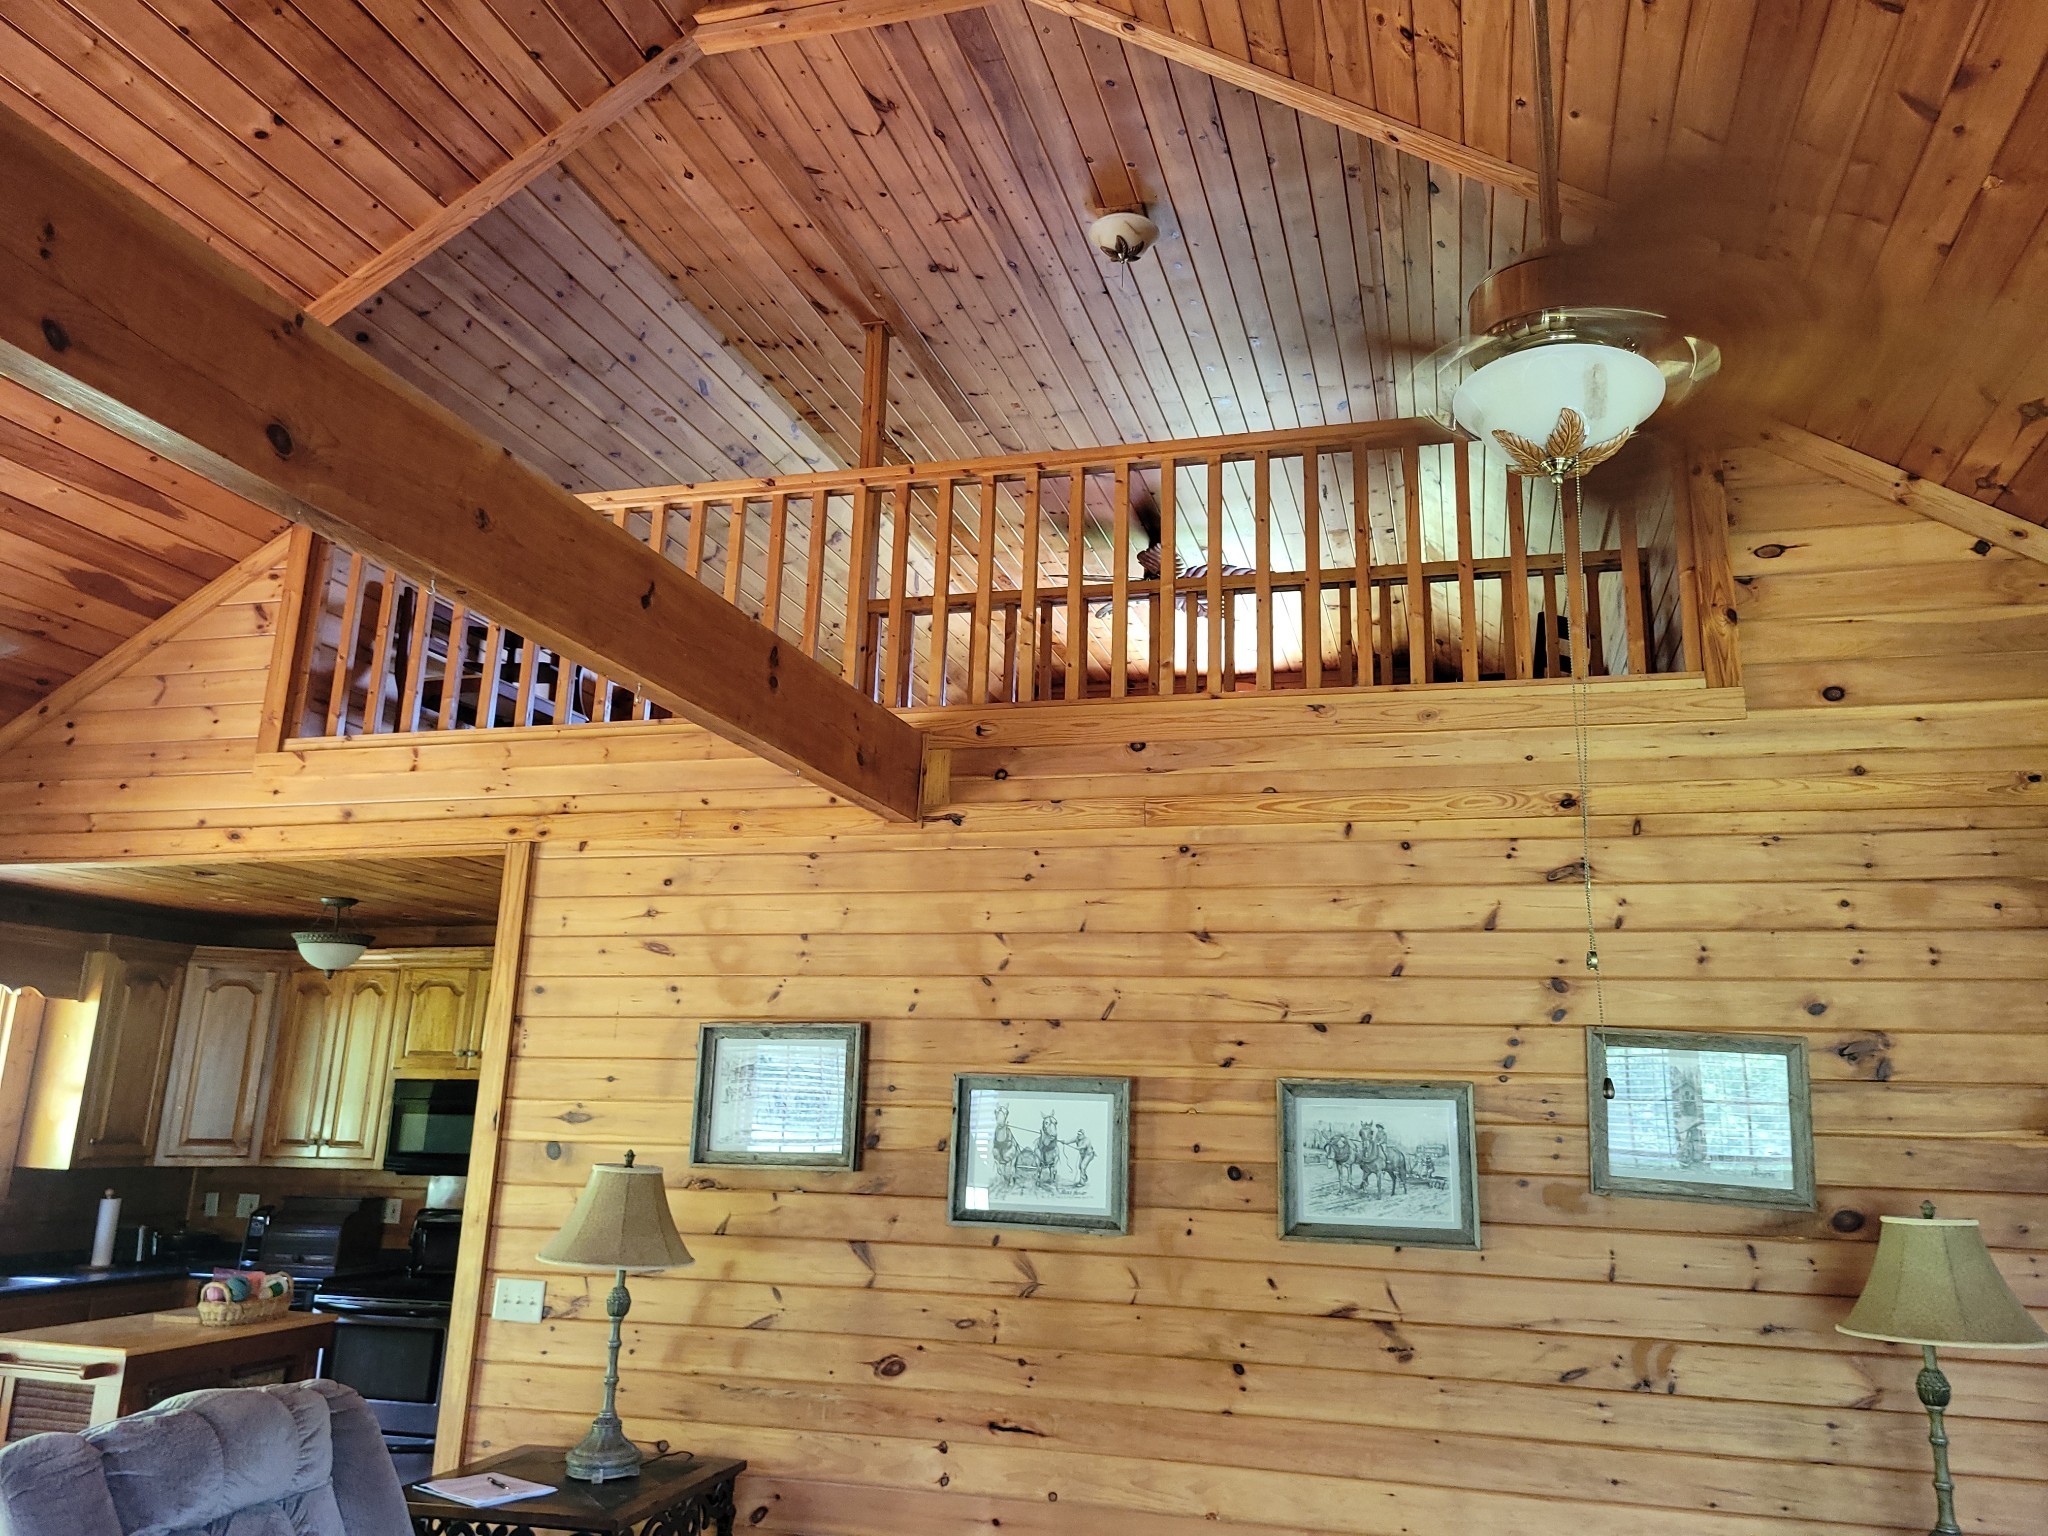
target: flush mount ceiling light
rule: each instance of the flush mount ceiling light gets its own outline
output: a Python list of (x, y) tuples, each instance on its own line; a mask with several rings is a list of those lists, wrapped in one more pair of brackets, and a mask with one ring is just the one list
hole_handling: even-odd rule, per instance
[(1137, 261), (1159, 237), (1159, 225), (1140, 209), (1108, 213), (1096, 219), (1089, 227), (1088, 239), (1102, 254), (1114, 263), (1127, 264)]
[(342, 929), (340, 925), (343, 914), (357, 903), (355, 898), (326, 896), (319, 899), (329, 914), (328, 926), (320, 929), (294, 932), (292, 936), (300, 954), (307, 963), (331, 976), (357, 962), (374, 941), (370, 934)]

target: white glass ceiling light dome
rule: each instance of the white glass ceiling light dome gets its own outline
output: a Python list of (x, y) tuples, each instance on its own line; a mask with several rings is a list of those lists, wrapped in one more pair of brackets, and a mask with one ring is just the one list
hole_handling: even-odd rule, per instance
[(354, 898), (328, 896), (319, 899), (330, 915), (329, 927), (321, 929), (295, 932), (292, 936), (300, 954), (307, 964), (331, 976), (357, 962), (373, 943), (372, 936), (363, 932), (344, 930), (340, 927), (341, 915), (356, 903)]
[(1457, 424), (1481, 442), (1495, 445), (1497, 430), (1541, 445), (1556, 428), (1563, 410), (1576, 411), (1584, 425), (1586, 441), (1596, 444), (1631, 433), (1656, 411), (1665, 397), (1665, 378), (1657, 365), (1638, 353), (1598, 342), (1558, 341), (1532, 345), (1498, 355), (1476, 367), (1455, 389), (1451, 412)]

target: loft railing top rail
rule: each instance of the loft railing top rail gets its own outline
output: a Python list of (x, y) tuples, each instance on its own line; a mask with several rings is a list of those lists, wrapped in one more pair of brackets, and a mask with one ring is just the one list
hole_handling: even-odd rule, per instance
[(652, 486), (585, 494), (580, 498), (595, 510), (640, 509), (672, 503), (852, 489), (932, 484), (944, 480), (1016, 480), (1035, 472), (1052, 475), (1110, 464), (1150, 465), (1168, 459), (1195, 461), (1221, 455), (1227, 460), (1249, 459), (1261, 453), (1285, 454), (1310, 450), (1387, 449), (1447, 444), (1462, 438), (1427, 418), (1399, 418), (1278, 430), (910, 464), (896, 464), (791, 475)]

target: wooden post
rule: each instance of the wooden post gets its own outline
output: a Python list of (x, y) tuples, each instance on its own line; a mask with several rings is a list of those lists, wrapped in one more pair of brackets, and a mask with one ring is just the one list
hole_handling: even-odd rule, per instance
[[(282, 576), (281, 599), (277, 616), (256, 749), (259, 754), (279, 751), (300, 724), (312, 664), (311, 643), (323, 604), (314, 595), (316, 581), (323, 594), (331, 561), (326, 544), (305, 525), (294, 524), (288, 532)], [(335, 686), (346, 701), (353, 657), (337, 647)]]
[(821, 488), (810, 496), (807, 526), (806, 577), (800, 646), (804, 655), (815, 657), (822, 637), (823, 612), (824, 559), (829, 529), (829, 493)]
[(1221, 575), (1223, 547), (1222, 540), (1223, 463), (1221, 449), (1211, 451), (1208, 460), (1207, 491), (1207, 561), (1206, 574), (1207, 624), (1209, 659), (1205, 689), (1211, 697), (1221, 696), (1222, 688), (1224, 643)]
[(431, 614), (438, 601), (429, 588), (413, 585), (415, 608), (406, 673), (400, 696), (396, 730), (409, 733), (418, 729), (423, 696), (426, 641), (431, 629)]
[(1084, 696), (1090, 649), (1089, 624), (1082, 596), (1084, 555), (1086, 473), (1081, 465), (1072, 470), (1068, 511), (1067, 660), (1064, 693), (1069, 702)]
[(1130, 462), (1118, 461), (1113, 470), (1112, 512), (1113, 544), (1111, 580), (1112, 586), (1109, 685), (1111, 698), (1122, 698), (1127, 695), (1129, 682), (1128, 669), (1128, 570), (1130, 559)]
[(880, 525), (880, 490), (864, 484), (855, 492), (849, 548), (849, 573), (847, 583), (847, 607), (843, 638), (843, 672), (846, 681), (870, 696), (876, 696), (872, 669), (873, 659), (869, 625), (869, 605), (873, 598)]
[(1302, 455), (1303, 472), (1302, 499), (1304, 523), (1304, 584), (1302, 602), (1304, 681), (1306, 689), (1320, 689), (1322, 682), (1323, 603), (1322, 598), (1320, 483), (1319, 473), (1320, 451), (1310, 446)]
[(1271, 473), (1270, 454), (1261, 450), (1254, 457), (1254, 544), (1256, 647), (1256, 689), (1262, 693), (1273, 689), (1274, 644), (1271, 539)]
[(778, 631), (785, 563), (789, 494), (779, 492), (771, 499), (769, 538), (766, 560), (765, 583), (761, 620), (770, 628)]
[(1531, 678), (1533, 668), (1533, 639), (1530, 627), (1530, 594), (1523, 478), (1510, 469), (1507, 478), (1506, 512), (1509, 553), (1509, 570), (1503, 608), (1504, 643), (1508, 652), (1504, 676), (1518, 680)]
[(910, 646), (906, 614), (911, 488), (907, 479), (892, 489), (891, 498), (893, 506), (889, 593), (882, 679), (882, 702), (894, 707), (901, 707), (905, 702)]
[[(1176, 637), (1179, 614), (1176, 499), (1177, 495), (1177, 467), (1174, 458), (1161, 459), (1158, 504), (1161, 531), (1159, 620), (1152, 639), (1158, 656), (1157, 692), (1163, 696), (1175, 693), (1177, 677)], [(1194, 683), (1191, 675), (1187, 686), (1192, 692)]]
[(743, 494), (734, 496), (728, 526), (728, 538), (725, 554), (726, 569), (723, 590), (727, 601), (738, 607), (743, 569), (749, 499)]
[(932, 626), (929, 644), (927, 703), (942, 707), (946, 701), (950, 610), (951, 558), (953, 542), (953, 508), (958, 484), (950, 478), (943, 481), (934, 533), (934, 558), (932, 588)]
[(356, 631), (360, 621), (360, 610), (365, 574), (365, 564), (362, 555), (351, 553), (347, 562), (342, 611), (324, 733), (327, 737), (337, 737), (345, 733), (350, 671)]
[(1687, 492), (1681, 520), (1688, 531), (1696, 591), (1699, 638), (1698, 665), (1709, 687), (1740, 687), (1742, 672), (1736, 637), (1735, 588), (1728, 559), (1729, 527), (1725, 492), (1717, 463), (1696, 452), (1687, 456), (1685, 477)]
[(1648, 675), (1650, 668), (1648, 650), (1648, 627), (1636, 520), (1633, 508), (1625, 506), (1619, 509), (1621, 556), (1622, 601), (1627, 643), (1629, 673), (1636, 676)]
[(1036, 469), (1026, 472), (1021, 493), (1022, 540), (1020, 576), (1018, 694), (1020, 701), (1029, 701), (1038, 694), (1037, 671), (1040, 653), (1046, 648), (1038, 617), (1038, 585), (1040, 554), (1040, 475)]
[(887, 423), (887, 398), (890, 334), (887, 324), (878, 320), (865, 323), (863, 386), (858, 446), (860, 467), (874, 467), (882, 465)]
[(1404, 489), (1408, 650), (1408, 681), (1412, 684), (1430, 682), (1433, 669), (1430, 653), (1430, 593), (1423, 571), (1424, 558), (1419, 447), (1411, 443), (1403, 448), (1401, 458)]
[(685, 506), (685, 514), (688, 520), (684, 569), (693, 578), (701, 578), (706, 539), (706, 527), (710, 514), (711, 502), (698, 500)]
[(992, 632), (992, 593), (996, 548), (996, 481), (993, 472), (982, 476), (980, 501), (979, 542), (972, 630), (970, 636), (968, 698), (970, 705), (987, 702)]
[(382, 726), (383, 689), (391, 656), (391, 642), (396, 615), (397, 577), (388, 567), (381, 567), (381, 587), (368, 676), (363, 718), (364, 734), (375, 734)]
[(1452, 446), (1450, 451), (1453, 457), (1460, 617), (1460, 655), (1462, 679), (1467, 682), (1478, 682), (1481, 673), (1480, 632), (1474, 565), (1471, 488), (1471, 446), (1463, 443)]
[(1376, 680), (1373, 652), (1372, 533), (1370, 520), (1369, 451), (1363, 444), (1353, 447), (1351, 457), (1354, 536), (1354, 580), (1353, 595), (1356, 611), (1354, 642), (1356, 651), (1355, 682), (1357, 686), (1371, 686)]
[(1573, 678), (1588, 678), (1592, 675), (1590, 660), (1590, 616), (1587, 611), (1589, 591), (1582, 543), (1581, 482), (1557, 486), (1563, 521), (1564, 555), (1564, 603), (1570, 628), (1569, 641), (1570, 671)]

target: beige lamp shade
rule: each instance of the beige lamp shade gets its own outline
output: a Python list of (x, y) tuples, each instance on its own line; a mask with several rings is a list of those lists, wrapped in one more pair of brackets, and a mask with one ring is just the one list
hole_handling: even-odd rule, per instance
[(1869, 1279), (1849, 1317), (1837, 1325), (1838, 1331), (1853, 1336), (1910, 1344), (1992, 1348), (2048, 1347), (2048, 1336), (2023, 1307), (1997, 1270), (1975, 1220), (1883, 1215), (1880, 1238)]
[(673, 1224), (660, 1166), (633, 1164), (630, 1152), (626, 1164), (596, 1164), (565, 1224), (537, 1256), (540, 1262), (565, 1268), (649, 1272), (689, 1265), (694, 1261)]

